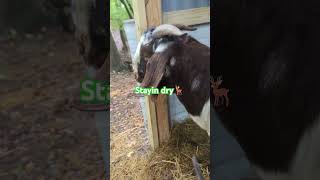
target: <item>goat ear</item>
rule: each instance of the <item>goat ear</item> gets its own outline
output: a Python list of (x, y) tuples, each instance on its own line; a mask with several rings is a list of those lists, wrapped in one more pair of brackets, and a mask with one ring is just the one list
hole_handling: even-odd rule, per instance
[(188, 26), (181, 24), (172, 24), (181, 30), (184, 31), (193, 31), (197, 30), (197, 28), (189, 26)]
[(170, 57), (169, 53), (165, 51), (166, 52), (159, 53), (155, 53), (149, 60), (146, 67), (146, 73), (144, 77), (143, 81), (141, 84), (142, 87), (158, 87), (164, 75), (166, 67), (166, 65), (171, 57)]

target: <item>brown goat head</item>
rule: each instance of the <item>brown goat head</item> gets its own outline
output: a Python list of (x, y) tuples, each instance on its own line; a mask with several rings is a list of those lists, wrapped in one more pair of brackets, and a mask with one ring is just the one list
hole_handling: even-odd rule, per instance
[(158, 87), (165, 74), (166, 69), (169, 61), (172, 56), (173, 52), (171, 50), (160, 53), (155, 53), (148, 61), (146, 65), (146, 72), (143, 80), (141, 86), (144, 87)]
[[(167, 31), (160, 36), (157, 36), (157, 38), (154, 38), (152, 34), (154, 30), (155, 30), (159, 27), (163, 29), (164, 24), (159, 26), (150, 28), (146, 31), (144, 33), (141, 37), (132, 64), (136, 80), (141, 83), (145, 75), (146, 71), (146, 65), (148, 61), (153, 55), (159, 42), (162, 39), (173, 39), (167, 34), (171, 32), (169, 31), (170, 32)], [(165, 25), (168, 26), (174, 26), (179, 29), (177, 30), (183, 31), (181, 30), (189, 31), (193, 31), (197, 29), (197, 28), (192, 27), (179, 24), (175, 24), (173, 25)]]
[[(190, 37), (186, 34), (184, 34), (180, 36), (175, 36), (173, 37), (173, 41), (171, 41), (167, 44), (161, 45), (166, 47), (163, 47), (159, 46), (159, 51), (156, 50), (152, 57), (148, 59), (146, 66), (146, 72), (143, 80), (141, 86), (144, 87), (159, 87), (161, 82), (170, 79), (171, 72), (173, 72), (173, 67), (178, 67), (175, 69), (180, 69), (183, 65), (180, 63), (184, 63), (178, 58), (182, 57), (183, 49), (184, 46), (188, 41)], [(174, 87), (173, 83), (172, 85), (172, 89)]]

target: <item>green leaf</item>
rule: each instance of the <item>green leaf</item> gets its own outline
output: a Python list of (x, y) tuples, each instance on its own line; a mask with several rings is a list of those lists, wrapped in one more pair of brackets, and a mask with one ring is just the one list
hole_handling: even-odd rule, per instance
[(123, 26), (123, 21), (129, 19), (129, 17), (126, 11), (124, 6), (123, 6), (119, 0), (111, 0), (110, 3), (110, 24), (112, 29), (121, 29)]

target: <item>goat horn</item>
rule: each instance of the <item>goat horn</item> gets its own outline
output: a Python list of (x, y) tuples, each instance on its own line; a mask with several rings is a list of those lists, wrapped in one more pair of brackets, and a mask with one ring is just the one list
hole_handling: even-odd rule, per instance
[(194, 31), (198, 29), (194, 27), (193, 27), (180, 24), (172, 24), (182, 31), (184, 30), (185, 31)]
[(179, 28), (173, 25), (169, 24), (163, 24), (159, 26), (155, 28), (155, 29), (152, 33), (152, 37), (156, 39), (167, 35), (174, 35), (179, 36), (184, 34)]

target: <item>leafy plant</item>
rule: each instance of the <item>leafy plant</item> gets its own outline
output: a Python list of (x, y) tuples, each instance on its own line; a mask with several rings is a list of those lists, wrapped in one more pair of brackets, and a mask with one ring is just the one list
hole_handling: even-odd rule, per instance
[(132, 9), (132, 4), (131, 6), (132, 1), (130, 0), (111, 0), (110, 3), (110, 22), (112, 29), (122, 29), (123, 25), (123, 21), (128, 19), (132, 18), (133, 14)]

